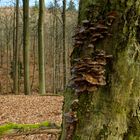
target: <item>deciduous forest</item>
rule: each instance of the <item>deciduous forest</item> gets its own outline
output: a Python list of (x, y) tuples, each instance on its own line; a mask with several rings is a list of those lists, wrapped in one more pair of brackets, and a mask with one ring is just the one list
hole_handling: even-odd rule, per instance
[(140, 0), (49, 0), (1, 0), (0, 3), (0, 139), (3, 140), (140, 140)]

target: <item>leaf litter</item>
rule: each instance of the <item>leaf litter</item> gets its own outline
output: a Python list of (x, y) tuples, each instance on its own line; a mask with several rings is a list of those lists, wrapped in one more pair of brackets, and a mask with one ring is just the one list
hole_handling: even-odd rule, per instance
[[(6, 124), (8, 123), (27, 124), (31, 124), (40, 123), (46, 121), (47, 121), (61, 125), (62, 119), (62, 113), (63, 97), (61, 96), (35, 96), (15, 95), (5, 95), (7, 96), (1, 95), (0, 100), (0, 125)], [(48, 140), (56, 140), (56, 138), (54, 136), (45, 134), (34, 134), (36, 135), (24, 136), (20, 136), (12, 138), (6, 137), (1, 140), (4, 140)]]

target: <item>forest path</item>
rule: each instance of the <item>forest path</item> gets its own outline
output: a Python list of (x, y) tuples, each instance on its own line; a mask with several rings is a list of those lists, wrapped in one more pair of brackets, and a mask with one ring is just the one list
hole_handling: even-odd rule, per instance
[[(63, 97), (61, 96), (35, 96), (15, 95), (4, 95), (6, 96), (1, 95), (0, 98), (0, 126), (8, 123), (27, 124), (34, 124), (43, 122), (48, 121), (60, 125), (62, 120), (62, 111)], [(51, 136), (44, 134), (33, 134), (35, 135), (25, 136), (20, 136), (12, 138), (3, 138), (3, 140), (13, 140), (11, 139), (18, 140), (26, 139), (29, 140), (45, 140), (49, 139), (51, 140), (56, 139)], [(53, 138), (48, 138), (51, 137)]]

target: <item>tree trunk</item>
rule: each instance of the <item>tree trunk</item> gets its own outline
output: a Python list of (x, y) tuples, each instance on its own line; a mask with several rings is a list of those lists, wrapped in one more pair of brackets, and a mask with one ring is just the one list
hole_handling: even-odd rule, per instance
[[(59, 57), (58, 53), (59, 49), (58, 36), (58, 20), (55, 16), (55, 41), (54, 39), (55, 43), (55, 55), (54, 53), (55, 57), (54, 55), (55, 59), (55, 64), (54, 71), (55, 75), (54, 73), (55, 78), (54, 83), (55, 81), (55, 92), (53, 93), (58, 94), (58, 90), (59, 86), (58, 88), (59, 83), (58, 85), (59, 81), (58, 77), (59, 73), (58, 75), (59, 67), (59, 62), (58, 64), (59, 60), (58, 61)], [(56, 13), (55, 13), (57, 16), (57, 7), (55, 10)]]
[(38, 46), (39, 62), (39, 92), (40, 94), (44, 94), (46, 93), (45, 86), (45, 57), (44, 42), (44, 0), (40, 0), (39, 3), (39, 13), (38, 28)]
[[(56, 71), (55, 73), (56, 65), (56, 50), (55, 46), (56, 48), (55, 43), (55, 26), (56, 18), (57, 17), (53, 16), (53, 24), (52, 22), (53, 26), (52, 24), (53, 28), (52, 30), (53, 34), (52, 40), (53, 52), (53, 92), (55, 95), (57, 91), (56, 88), (56, 78), (55, 80), (56, 76)], [(54, 5), (52, 13), (55, 14), (56, 14), (56, 10)], [(55, 6), (55, 2), (57, 1), (54, 0), (54, 4)]]
[(23, 0), (23, 55), (24, 59), (23, 57), (24, 63), (24, 93), (25, 95), (29, 95), (30, 93), (30, 78), (29, 63), (29, 52), (30, 42), (29, 27), (29, 0)]
[(13, 14), (13, 39), (12, 37), (13, 41), (13, 62), (15, 59), (15, 54), (14, 56), (15, 52), (15, 39), (16, 25), (16, 6)]
[(33, 48), (33, 57), (34, 61), (33, 59), (33, 66), (32, 76), (31, 89), (32, 93), (34, 89), (35, 76), (36, 62), (36, 32), (34, 32), (33, 41), (33, 46), (32, 44)]
[[(86, 24), (84, 20), (85, 27), (91, 23), (94, 23), (91, 29), (95, 36), (99, 35), (100, 37), (95, 42), (90, 36), (82, 42), (84, 42), (81, 49), (81, 47), (75, 47), (71, 57), (71, 61), (74, 66), (78, 64), (73, 60), (76, 58), (83, 60), (83, 58), (87, 57), (90, 59), (95, 58), (97, 50), (103, 51), (107, 54), (112, 56), (107, 62), (104, 70), (106, 70), (105, 74), (106, 82), (106, 86), (100, 86), (98, 82), (93, 86), (98, 89), (93, 92), (81, 92), (81, 90), (79, 95), (75, 89), (75, 91), (69, 90), (65, 93), (65, 97), (63, 123), (63, 130), (61, 140), (127, 140), (133, 140), (140, 139), (140, 90), (139, 92), (140, 84), (140, 69), (139, 65), (140, 59), (140, 53), (139, 49), (140, 45), (139, 39), (139, 34), (140, 26), (139, 28), (140, 4), (140, 0), (132, 0), (120, 1), (116, 0), (112, 1), (106, 0), (80, 0), (79, 17), (79, 25), (83, 27), (84, 25), (81, 25), (83, 20), (87, 19), (90, 21)], [(103, 25), (109, 33), (101, 33), (102, 29), (98, 26)], [(78, 109), (74, 112), (72, 106), (75, 101), (78, 105)], [(93, 49), (84, 49), (92, 42), (94, 46)], [(72, 117), (69, 113), (78, 114)], [(91, 82), (88, 77), (84, 78)], [(87, 28), (86, 31), (90, 31)], [(88, 90), (87, 86), (85, 90)], [(92, 77), (95, 81), (97, 80)], [(86, 72), (83, 74), (87, 74)]]
[(54, 40), (53, 46), (54, 44), (53, 49), (53, 55), (54, 53), (53, 58), (53, 93), (56, 94), (58, 93), (58, 26), (57, 11), (58, 13), (57, 4), (57, 0), (54, 0), (54, 5), (53, 12), (54, 16), (53, 21), (53, 35), (54, 39), (53, 42)]
[(63, 0), (63, 11), (62, 15), (64, 16), (62, 16), (63, 22), (63, 89), (65, 89), (67, 76), (66, 75), (67, 71), (66, 73), (66, 30), (65, 32), (66, 24), (66, 0)]
[[(6, 81), (7, 80), (6, 84), (7, 86), (6, 87), (7, 91), (5, 92), (9, 93), (9, 36), (7, 32), (6, 37), (6, 50), (7, 56), (6, 54), (7, 60), (7, 74), (6, 79), (7, 77)], [(7, 31), (8, 33), (8, 29), (7, 27)]]
[(18, 71), (19, 59), (18, 61), (19, 55), (19, 0), (16, 0), (16, 40), (15, 44), (14, 57), (15, 55), (14, 60), (14, 67), (15, 65), (14, 70), (14, 90), (15, 94), (18, 94), (19, 88), (18, 75)]
[(0, 46), (0, 52), (1, 52), (0, 56), (1, 60), (0, 58), (1, 63), (0, 61), (0, 66), (2, 69), (3, 65), (3, 55), (4, 51), (3, 53), (3, 46), (1, 41)]

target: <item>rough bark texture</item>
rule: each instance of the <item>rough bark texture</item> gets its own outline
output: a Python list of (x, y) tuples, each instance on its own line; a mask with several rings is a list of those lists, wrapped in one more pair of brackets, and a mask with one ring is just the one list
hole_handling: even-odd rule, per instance
[[(82, 94), (78, 97), (79, 103), (77, 114), (78, 122), (74, 133), (73, 134), (73, 140), (133, 140), (140, 139), (140, 83), (140, 59), (139, 52), (140, 54), (139, 32), (140, 0), (127, 0), (123, 1), (119, 0), (115, 0), (110, 2), (109, 0), (80, 0), (79, 19), (79, 25), (82, 20), (86, 19), (86, 7), (90, 5), (97, 5), (100, 7), (97, 11), (97, 15), (104, 14), (111, 11), (117, 11), (118, 15), (111, 28), (112, 37), (107, 37), (99, 42), (97, 45), (99, 49), (100, 48), (104, 50), (109, 54), (113, 55), (112, 61), (107, 64), (106, 71), (106, 75), (107, 85), (98, 89), (98, 90), (92, 93), (86, 94)], [(64, 113), (69, 112), (70, 107), (74, 99), (77, 98), (74, 93), (75, 92), (70, 90), (65, 93)], [(63, 116), (63, 130), (61, 140), (65, 140), (67, 135), (67, 131), (66, 130), (67, 124)], [(77, 54), (81, 56), (82, 52), (87, 50), (76, 50), (73, 54), (73, 58), (78, 58)]]

